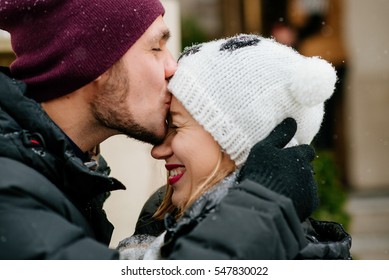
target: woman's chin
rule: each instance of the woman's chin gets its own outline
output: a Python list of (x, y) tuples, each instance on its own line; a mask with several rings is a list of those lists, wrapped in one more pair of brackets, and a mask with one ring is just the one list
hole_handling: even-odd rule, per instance
[(182, 195), (175, 193), (173, 193), (172, 198), (172, 204), (176, 207), (180, 209), (182, 209), (184, 205), (185, 205), (187, 201), (187, 197), (183, 197)]

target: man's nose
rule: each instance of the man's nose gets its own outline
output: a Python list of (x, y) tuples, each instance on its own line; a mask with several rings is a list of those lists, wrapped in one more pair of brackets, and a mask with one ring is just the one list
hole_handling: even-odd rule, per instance
[(177, 69), (177, 64), (176, 60), (175, 60), (169, 50), (168, 52), (168, 56), (165, 63), (165, 77), (166, 79), (170, 79), (173, 75)]

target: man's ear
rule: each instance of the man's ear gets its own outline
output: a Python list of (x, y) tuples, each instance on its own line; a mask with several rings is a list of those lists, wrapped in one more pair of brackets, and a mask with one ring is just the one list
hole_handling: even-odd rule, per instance
[(107, 71), (97, 77), (94, 81), (93, 79), (93, 82), (97, 82), (98, 83), (106, 81), (108, 79), (109, 75), (107, 72)]
[(85, 94), (84, 92), (84, 97), (88, 98), (86, 99), (93, 98), (94, 98), (94, 95), (99, 92), (100, 92), (100, 90), (104, 85), (108, 79), (109, 78), (109, 74), (106, 72), (104, 72), (104, 73), (100, 75), (88, 84), (84, 86), (84, 90), (91, 94)]
[(110, 68), (106, 71), (97, 77), (94, 81), (95, 82), (99, 82), (103, 81), (104, 82), (109, 78), (111, 69), (112, 69), (112, 67)]
[(95, 87), (99, 88), (103, 85), (105, 84), (109, 77), (109, 72), (107, 71), (103, 73), (93, 80), (90, 84)]

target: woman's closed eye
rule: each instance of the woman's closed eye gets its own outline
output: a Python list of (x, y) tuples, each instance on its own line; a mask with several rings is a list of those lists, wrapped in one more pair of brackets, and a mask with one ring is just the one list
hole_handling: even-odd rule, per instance
[(170, 128), (168, 129), (174, 129), (174, 130), (178, 129), (178, 126), (177, 125), (173, 123), (169, 123), (168, 127)]
[(175, 134), (178, 128), (176, 125), (169, 122), (168, 123), (168, 131), (166, 137), (166, 138), (170, 136)]

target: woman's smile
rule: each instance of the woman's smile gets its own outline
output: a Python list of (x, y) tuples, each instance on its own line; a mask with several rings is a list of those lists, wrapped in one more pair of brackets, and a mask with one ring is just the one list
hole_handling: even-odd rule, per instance
[(172, 185), (176, 183), (181, 179), (184, 174), (186, 170), (184, 165), (180, 164), (165, 164), (165, 168), (169, 171), (169, 175), (168, 180), (169, 184)]

